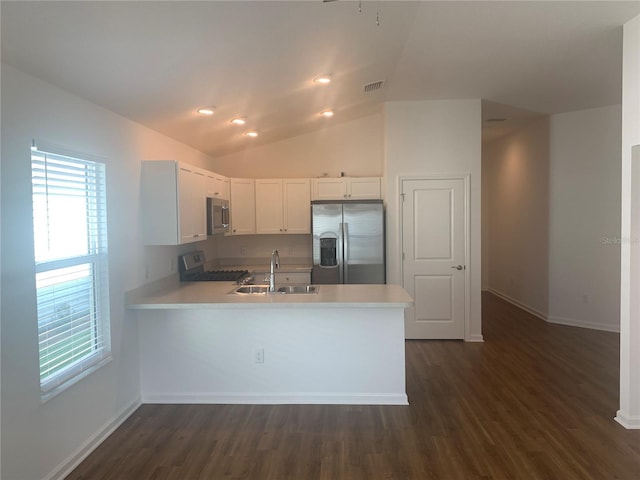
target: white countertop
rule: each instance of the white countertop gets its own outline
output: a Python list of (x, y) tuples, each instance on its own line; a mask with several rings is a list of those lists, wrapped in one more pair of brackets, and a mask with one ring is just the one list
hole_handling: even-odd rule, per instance
[(318, 294), (287, 294), (245, 295), (229, 294), (238, 286), (230, 282), (188, 282), (160, 290), (156, 293), (145, 295), (129, 295), (128, 308), (135, 309), (204, 309), (255, 308), (259, 309), (270, 308), (406, 308), (413, 304), (413, 300), (401, 286), (395, 285), (319, 285)]

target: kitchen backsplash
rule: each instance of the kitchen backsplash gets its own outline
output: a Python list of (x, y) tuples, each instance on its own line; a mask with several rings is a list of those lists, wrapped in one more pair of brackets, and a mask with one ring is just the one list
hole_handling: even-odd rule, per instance
[(310, 264), (312, 254), (311, 243), (312, 235), (251, 235), (220, 237), (214, 238), (216, 260), (221, 265), (252, 264), (267, 263), (274, 249), (278, 250), (282, 262), (286, 264)]

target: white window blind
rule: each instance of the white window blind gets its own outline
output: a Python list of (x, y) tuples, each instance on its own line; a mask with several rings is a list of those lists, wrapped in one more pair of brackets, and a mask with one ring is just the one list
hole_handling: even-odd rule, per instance
[(34, 147), (32, 151), (32, 185), (39, 347), (40, 385), (45, 397), (75, 381), (106, 362), (110, 357), (110, 340), (109, 329), (105, 176), (105, 164), (40, 150)]

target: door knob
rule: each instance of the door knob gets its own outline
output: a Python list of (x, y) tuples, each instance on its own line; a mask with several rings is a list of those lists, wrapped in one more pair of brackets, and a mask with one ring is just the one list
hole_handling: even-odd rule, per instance
[(462, 265), (456, 265), (458, 266), (453, 266), (450, 268), (455, 269), (459, 271), (464, 269), (465, 267)]

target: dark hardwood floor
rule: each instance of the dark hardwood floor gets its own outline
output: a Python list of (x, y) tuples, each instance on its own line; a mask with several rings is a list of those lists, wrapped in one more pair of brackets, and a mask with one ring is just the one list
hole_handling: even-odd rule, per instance
[(618, 404), (619, 338), (617, 334), (548, 324), (487, 293), (483, 298), (483, 345), (452, 341), (408, 341), (406, 346), (408, 406), (240, 405), (143, 405), (69, 476), (66, 480), (92, 480), (289, 479), (296, 480), (319, 479), (562, 479), (640, 479), (640, 431), (627, 431), (613, 420)]

